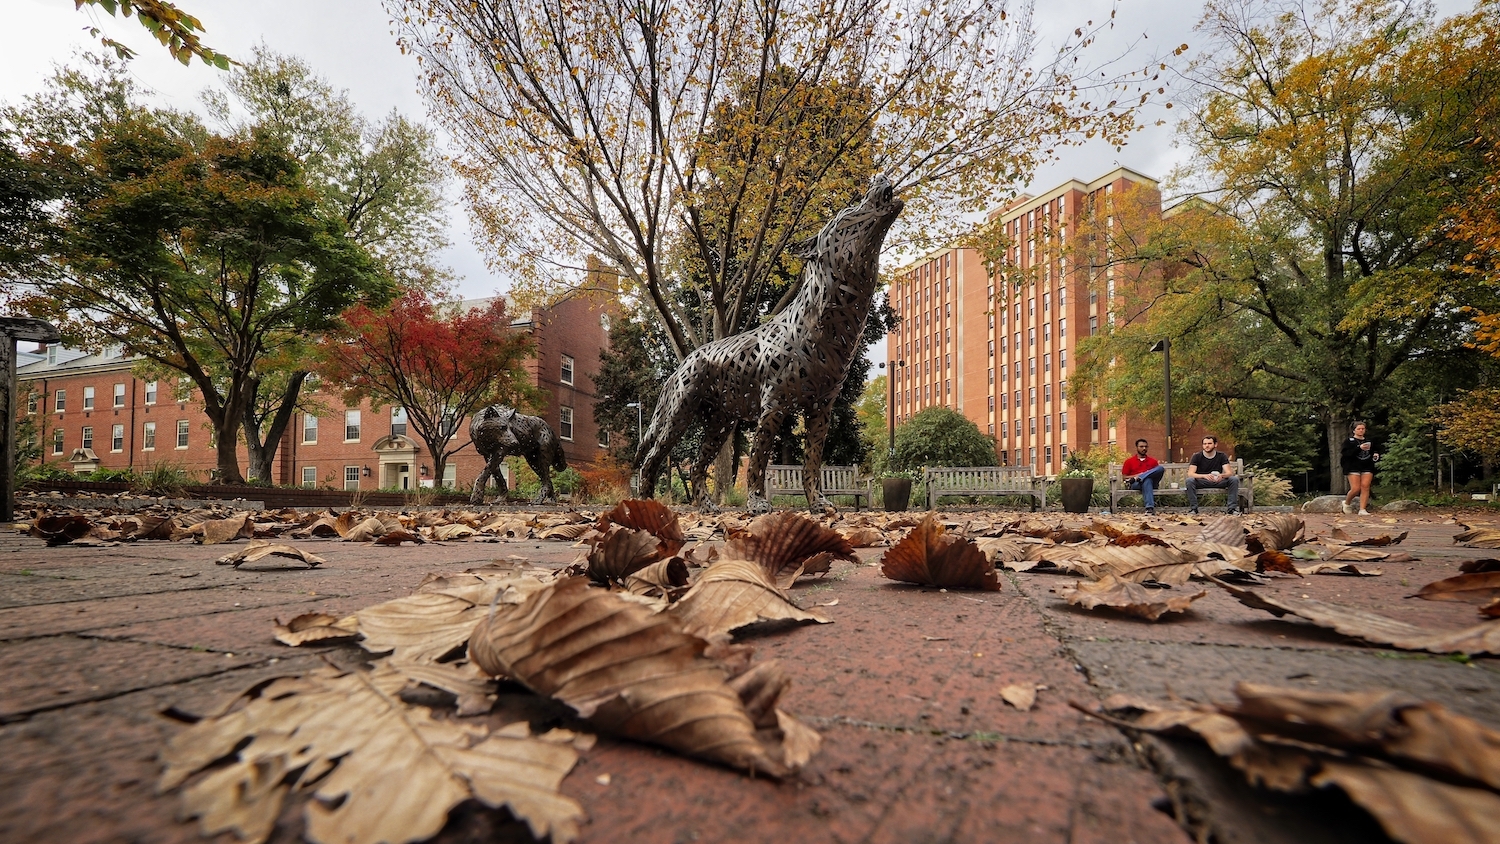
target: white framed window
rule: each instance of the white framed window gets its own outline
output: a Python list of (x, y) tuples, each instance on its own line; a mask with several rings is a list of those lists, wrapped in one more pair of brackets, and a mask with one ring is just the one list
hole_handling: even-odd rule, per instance
[(314, 488), (317, 483), (317, 469), (313, 466), (304, 466), (301, 470), (301, 485), (306, 488)]
[(1068, 416), (1067, 412), (1061, 412), (1059, 415), (1059, 431), (1068, 431), (1067, 415)]
[(318, 440), (318, 417), (308, 414), (303, 414), (303, 421), (302, 442), (305, 444), (316, 444)]
[(178, 420), (176, 424), (176, 449), (186, 449), (188, 446), (188, 439), (190, 427), (188, 420)]
[(63, 454), (65, 433), (62, 428), (54, 428), (52, 453), (55, 455)]
[(111, 432), (111, 452), (119, 452), (123, 451), (124, 439), (124, 424), (113, 424)]
[(47, 360), (49, 364), (56, 364), (58, 361), (58, 353), (61, 345), (53, 343), (47, 345)]
[(149, 405), (153, 405), (157, 403), (158, 382), (154, 380), (145, 383), (145, 404)]
[(358, 490), (360, 486), (360, 466), (344, 466), (344, 490)]
[(609, 448), (609, 431), (601, 429), (599, 433), (599, 442), (598, 444), (600, 448)]
[(94, 410), (96, 394), (94, 386), (85, 386), (83, 392), (83, 410)]
[(446, 488), (456, 488), (457, 484), (457, 467), (455, 463), (450, 462), (445, 465), (441, 485)]
[(404, 407), (392, 407), (390, 412), (391, 422), (391, 430), (390, 432), (392, 436), (406, 436), (408, 428), (408, 419), (406, 411)]
[(559, 437), (564, 440), (572, 441), (574, 437), (574, 429), (573, 408), (564, 406), (559, 409)]
[(345, 433), (344, 440), (347, 442), (356, 442), (360, 440), (361, 436), (361, 429), (360, 431), (361, 420), (360, 415), (362, 411), (356, 410), (346, 410), (345, 415)]
[(93, 448), (93, 426), (85, 426), (82, 428), (81, 441), (81, 447), (87, 449)]
[(573, 357), (564, 354), (561, 359), (561, 367), (560, 380), (562, 384), (569, 385), (574, 385), (574, 371), (575, 361)]
[(154, 450), (156, 443), (156, 422), (152, 421), (144, 422), (143, 430), (142, 450)]
[(27, 399), (27, 414), (34, 414), (37, 412), (39, 404), (39, 395), (33, 392), (28, 392)]
[(113, 385), (113, 407), (119, 408), (124, 406), (125, 402), (125, 383), (117, 383)]
[(57, 389), (54, 394), (54, 408), (55, 412), (64, 412), (66, 408), (66, 389)]

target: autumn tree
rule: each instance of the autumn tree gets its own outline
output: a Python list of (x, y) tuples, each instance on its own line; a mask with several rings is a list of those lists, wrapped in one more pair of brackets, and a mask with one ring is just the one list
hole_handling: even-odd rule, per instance
[(1438, 434), (1439, 440), (1453, 448), (1479, 456), (1488, 470), (1500, 463), (1500, 389), (1490, 387), (1467, 391), (1456, 400), (1444, 404), (1435, 409), (1432, 417), (1439, 427)]
[[(1000, 0), (964, 0), (939, 6), (871, 0), (839, 5), (718, 0), (642, 4), (611, 0), (523, 3), (500, 0), (388, 0), (405, 48), (420, 56), (431, 111), (453, 135), (475, 227), (530, 294), (586, 282), (586, 260), (597, 256), (660, 321), (677, 360), (703, 344), (759, 325), (761, 303), (790, 245), (826, 220), (825, 205), (849, 200), (847, 163), (891, 175), (907, 203), (906, 230), (946, 239), (936, 222), (988, 204), (1062, 142), (1101, 135), (1116, 143), (1133, 127), (1140, 89), (1120, 105), (1123, 76), (1098, 74), (1078, 61), (1093, 32), (1084, 30), (1059, 52), (1037, 60), (1028, 2), (1013, 10)], [(695, 272), (702, 276), (698, 301), (677, 296), (673, 290)], [(771, 305), (791, 301), (788, 288)], [(1158, 82), (1137, 78), (1154, 93)]]
[(919, 470), (925, 467), (958, 466), (992, 466), (998, 463), (995, 440), (978, 429), (977, 425), (961, 413), (944, 406), (925, 408), (897, 427), (893, 467), (900, 470)]
[(1261, 402), (1308, 410), (1322, 422), (1335, 487), (1343, 482), (1338, 449), (1352, 419), (1373, 410), (1385, 385), (1413, 362), (1457, 348), (1472, 333), (1462, 309), (1473, 304), (1475, 291), (1455, 269), (1464, 249), (1447, 235), (1453, 203), (1484, 176), (1483, 157), (1473, 147), (1467, 104), (1491, 96), (1471, 73), (1490, 59), (1472, 48), (1473, 15), (1434, 24), (1427, 9), (1383, 0), (1336, 2), (1209, 3), (1199, 27), (1208, 42), (1188, 73), (1196, 93), (1182, 134), (1193, 156), (1175, 184), (1195, 197), (1162, 217), (1142, 195), (1108, 197), (1094, 212), (1093, 223), (1074, 241), (1102, 293), (1127, 269), (1130, 281), (1117, 287), (1101, 335), (1083, 342), (1076, 382), (1116, 407), (1142, 407), (1159, 401), (1159, 357), (1148, 350), (1162, 336), (1173, 340), (1174, 408), (1229, 414), (1235, 402)]
[[(199, 35), (204, 31), (203, 23), (174, 4), (163, 0), (74, 0), (75, 7), (80, 9), (86, 5), (128, 18), (134, 14), (140, 24), (168, 50), (172, 57), (187, 66), (195, 56), (205, 63), (226, 70), (234, 63), (229, 57), (203, 44)], [(101, 38), (101, 43), (114, 50), (122, 60), (135, 57), (135, 52), (116, 40), (101, 36), (99, 28), (93, 27), (90, 31), (93, 36)]]
[(388, 297), (389, 283), (362, 248), (349, 239), (340, 219), (323, 214), (316, 192), (306, 184), (299, 163), (278, 144), (266, 138), (233, 139), (210, 135), (185, 118), (137, 109), (76, 145), (39, 142), (27, 151), (33, 163), (60, 178), (59, 197), (50, 206), (47, 279), (22, 293), (18, 304), (24, 311), (56, 322), (67, 337), (95, 346), (116, 343), (160, 368), (182, 373), (200, 392), (216, 438), (218, 473), (225, 482), (243, 482), (237, 456), (238, 434), (253, 380), (278, 336), (322, 331), (355, 300)]
[(345, 331), (326, 337), (319, 347), (319, 373), (327, 384), (344, 388), (346, 400), (352, 403), (368, 398), (377, 408), (388, 404), (404, 408), (410, 424), (427, 448), (437, 478), (442, 478), (449, 459), (470, 442), (450, 448), (466, 418), (487, 405), (501, 403), (526, 410), (543, 400), (524, 367), (524, 362), (536, 352), (531, 334), (513, 329), (504, 299), (496, 296), (483, 308), (467, 308), (456, 302), (433, 301), (424, 290), (410, 289), (384, 309), (359, 304), (344, 315)]
[[(388, 276), (407, 286), (440, 287), (448, 278), (435, 255), (446, 244), (441, 206), (445, 174), (431, 130), (394, 112), (374, 123), (363, 116), (345, 92), (335, 89), (303, 60), (261, 47), (255, 49), (252, 59), (224, 80), (223, 88), (205, 92), (204, 99), (217, 126), (238, 136), (263, 136), (285, 147), (300, 163), (310, 186), (317, 192), (324, 213), (341, 220), (349, 238), (370, 253)], [(270, 481), (277, 449), (295, 412), (308, 371), (306, 363), (314, 336), (289, 332), (275, 339), (275, 357), (266, 360), (250, 381), (242, 428), (249, 456), (248, 477), (253, 481)]]

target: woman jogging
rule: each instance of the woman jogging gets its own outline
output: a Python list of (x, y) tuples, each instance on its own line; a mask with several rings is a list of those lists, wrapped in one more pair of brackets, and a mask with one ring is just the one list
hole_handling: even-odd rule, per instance
[(1342, 444), (1341, 462), (1347, 477), (1349, 489), (1342, 504), (1342, 509), (1345, 514), (1355, 513), (1352, 502), (1355, 496), (1359, 496), (1358, 515), (1369, 515), (1367, 508), (1370, 497), (1375, 465), (1381, 454), (1374, 452), (1372, 442), (1366, 439), (1367, 425), (1362, 420), (1353, 423), (1351, 436)]

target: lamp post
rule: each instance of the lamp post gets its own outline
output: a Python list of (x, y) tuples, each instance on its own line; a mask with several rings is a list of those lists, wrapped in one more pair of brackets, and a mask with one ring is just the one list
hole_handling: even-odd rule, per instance
[(1163, 353), (1164, 359), (1165, 434), (1167, 462), (1174, 461), (1172, 449), (1173, 442), (1172, 435), (1171, 375), (1170, 358), (1170, 340), (1165, 338), (1153, 344), (1150, 351)]
[[(888, 373), (888, 404), (887, 408), (888, 426), (888, 466), (894, 459), (895, 409), (895, 386), (897, 378), (897, 366), (902, 367), (903, 372), (906, 365), (905, 360), (898, 360), (891, 363)], [(885, 369), (887, 363), (881, 362), (878, 367)]]
[[(634, 407), (637, 411), (638, 418), (637, 441), (635, 447), (635, 459), (638, 463), (643, 434), (642, 425), (643, 419), (641, 402), (626, 403), (626, 407)], [(634, 494), (641, 494), (641, 481), (639, 472), (630, 479)]]

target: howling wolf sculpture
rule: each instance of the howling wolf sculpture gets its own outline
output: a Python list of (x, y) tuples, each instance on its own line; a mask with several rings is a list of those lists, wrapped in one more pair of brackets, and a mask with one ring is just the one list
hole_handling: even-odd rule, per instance
[(513, 407), (492, 404), (472, 417), (469, 433), (477, 452), (486, 459), (485, 467), (476, 479), (471, 496), (471, 503), (481, 503), (486, 485), (493, 476), (503, 498), (509, 492), (501, 470), (503, 458), (513, 454), (522, 456), (541, 481), (540, 493), (533, 503), (555, 503), (556, 499), (550, 471), (562, 471), (567, 468), (561, 443), (545, 421), (538, 417), (519, 414)]
[(664, 460), (695, 418), (702, 421), (706, 432), (691, 475), (696, 505), (707, 509), (706, 482), (708, 466), (739, 422), (755, 424), (748, 471), (748, 508), (753, 512), (769, 510), (764, 479), (772, 439), (799, 412), (804, 418), (806, 434), (804, 489), (810, 510), (817, 511), (830, 505), (818, 488), (822, 456), (833, 406), (857, 350), (878, 284), (878, 260), (884, 237), (903, 207), (887, 178), (877, 178), (860, 203), (843, 210), (814, 237), (793, 250), (806, 260), (798, 293), (786, 309), (756, 329), (704, 345), (689, 355), (666, 382), (638, 458), (643, 494), (652, 495)]

